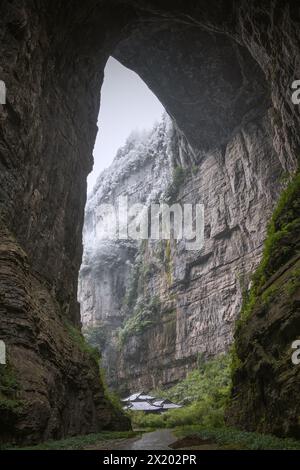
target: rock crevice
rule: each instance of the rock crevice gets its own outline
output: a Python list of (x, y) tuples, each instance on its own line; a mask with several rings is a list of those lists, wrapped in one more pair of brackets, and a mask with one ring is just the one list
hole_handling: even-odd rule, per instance
[[(215, 337), (215, 318), (231, 319), (224, 325), (218, 346), (221, 350), (231, 336), (231, 320), (239, 309), (229, 299), (238, 299), (237, 286), (229, 269), (229, 280), (224, 273), (237, 253), (242, 264), (237, 270), (248, 273), (255, 267), (260, 256), (266, 221), (279, 191), (278, 176), (281, 167), (288, 173), (297, 169), (300, 149), (299, 132), (299, 108), (291, 103), (291, 82), (299, 77), (299, 9), (296, 2), (269, 0), (262, 2), (212, 0), (208, 1), (112, 0), (80, 2), (36, 2), (29, 0), (3, 0), (0, 5), (0, 77), (7, 85), (7, 105), (0, 105), (0, 243), (2, 256), (0, 289), (1, 335), (5, 340), (22, 389), (30, 388), (29, 404), (21, 415), (13, 414), (11, 434), (34, 440), (92, 430), (102, 423), (97, 408), (106, 416), (111, 408), (100, 397), (96, 408), (92, 390), (103, 394), (97, 380), (83, 379), (77, 391), (59, 378), (48, 384), (46, 377), (54, 361), (58, 377), (62, 376), (70, 364), (86, 364), (86, 359), (68, 345), (67, 333), (61, 325), (60, 316), (75, 326), (80, 326), (79, 306), (77, 302), (77, 281), (82, 255), (82, 230), (86, 197), (86, 177), (91, 168), (104, 67), (109, 56), (114, 55), (123, 63), (138, 72), (162, 102), (182, 135), (180, 151), (176, 157), (185, 168), (197, 163), (201, 172), (180, 195), (206, 194), (211, 221), (207, 228), (206, 261), (199, 266), (192, 264), (189, 296), (195, 308), (184, 312), (184, 301), (180, 300), (177, 314), (184, 318), (184, 328), (175, 332), (181, 345), (175, 356), (184, 359), (200, 347), (188, 338), (191, 331), (203, 332), (203, 349), (209, 351)], [(203, 286), (203, 300), (193, 301), (201, 279), (214, 271), (219, 274), (213, 278), (222, 291), (210, 305), (204, 298), (215, 295)], [(51, 407), (60, 388), (65, 388), (62, 403), (69, 401), (82, 410), (77, 417), (67, 405), (63, 415)], [(184, 277), (179, 254), (170, 246), (174, 264), (165, 277), (171, 281)], [(34, 393), (29, 383), (27, 366), (40, 370)], [(14, 358), (21, 343), (24, 363)], [(14, 261), (9, 261), (12, 242), (15, 248)], [(41, 316), (52, 325), (43, 330)], [(28, 260), (25, 276), (20, 258)], [(61, 345), (56, 352), (54, 345), (62, 333)], [(87, 425), (85, 410), (92, 417)], [(44, 331), (42, 341), (37, 339), (40, 331)], [(267, 346), (258, 338), (262, 351)], [(244, 400), (246, 412), (252, 408)], [(85, 398), (79, 394), (86, 387)], [(1, 427), (1, 437), (7, 432)], [(210, 312), (201, 317), (201, 311)]]

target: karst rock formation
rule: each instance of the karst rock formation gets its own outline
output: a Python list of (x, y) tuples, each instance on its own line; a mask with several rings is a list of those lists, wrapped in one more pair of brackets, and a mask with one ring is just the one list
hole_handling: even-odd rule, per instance
[[(122, 371), (115, 370), (116, 377), (125, 384), (152, 386), (153, 381), (167, 384), (177, 380), (194, 364), (196, 351), (202, 350), (208, 357), (228, 349), (234, 338), (237, 364), (233, 377), (232, 399), (227, 418), (229, 423), (247, 429), (299, 437), (299, 368), (290, 363), (291, 345), (300, 330), (299, 287), (291, 290), (288, 301), (282, 296), (272, 299), (238, 327), (234, 328), (242, 303), (242, 291), (249, 287), (251, 273), (257, 268), (263, 249), (267, 226), (287, 176), (297, 172), (300, 156), (299, 107), (291, 101), (293, 80), (300, 79), (300, 13), (297, 1), (159, 0), (107, 0), (65, 1), (1, 0), (0, 8), (0, 78), (7, 86), (7, 102), (0, 107), (0, 337), (7, 345), (8, 367), (0, 377), (0, 441), (31, 442), (106, 429), (128, 429), (129, 421), (109, 402), (99, 377), (97, 363), (82, 344), (80, 333), (81, 325), (77, 286), (83, 251), (82, 236), (86, 198), (86, 178), (91, 169), (104, 68), (110, 55), (140, 75), (165, 107), (172, 123), (163, 122), (160, 152), (154, 147), (153, 164), (157, 172), (157, 187), (149, 181), (148, 194), (165, 191), (163, 174), (171, 178), (174, 165), (181, 166), (186, 174), (177, 195), (189, 203), (199, 196), (207, 206), (204, 251), (188, 256), (172, 246), (164, 247), (165, 257), (145, 289), (159, 294), (162, 306), (158, 329), (147, 329), (140, 345), (138, 337), (131, 338), (124, 353)], [(276, 256), (267, 287), (288, 283), (299, 263), (299, 196), (295, 190), (287, 210), (290, 233), (284, 256)], [(94, 268), (103, 279), (110, 276), (116, 280), (115, 289), (126, 289), (122, 276), (128, 275), (132, 264), (124, 265), (122, 255), (135, 261), (137, 246), (119, 246), (106, 255), (101, 254), (91, 267), (83, 263), (81, 285)], [(115, 175), (116, 191), (130, 191), (130, 185), (138, 185), (142, 171), (151, 180), (151, 153), (146, 153), (142, 165), (129, 168), (134, 181), (125, 173)], [(146, 378), (142, 357), (137, 364), (131, 354), (140, 348), (151, 371)], [(145, 258), (151, 264), (157, 255), (152, 245), (143, 247)], [(161, 363), (151, 364), (153, 348), (161, 348)], [(110, 262), (120, 263), (119, 278), (115, 278)], [(124, 149), (122, 168), (126, 170), (128, 149)], [(88, 201), (87, 216), (94, 210), (93, 202)], [(93, 197), (102, 197), (101, 184)]]

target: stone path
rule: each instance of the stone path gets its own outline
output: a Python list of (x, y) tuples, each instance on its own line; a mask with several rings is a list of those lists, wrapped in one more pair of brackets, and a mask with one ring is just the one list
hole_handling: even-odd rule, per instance
[[(128, 439), (122, 439), (100, 442), (99, 445), (94, 445), (86, 448), (86, 450), (172, 450), (169, 446), (177, 441), (178, 439), (169, 428), (152, 432), (146, 433), (139, 437)], [(187, 447), (184, 446), (182, 449), (186, 449), (213, 450), (220, 448), (215, 444), (202, 442), (204, 443), (202, 445)]]

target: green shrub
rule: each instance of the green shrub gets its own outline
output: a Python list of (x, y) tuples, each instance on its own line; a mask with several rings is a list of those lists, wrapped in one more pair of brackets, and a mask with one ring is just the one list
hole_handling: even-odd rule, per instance
[[(237, 323), (237, 331), (248, 318), (249, 318), (258, 302), (264, 303), (271, 301), (267, 291), (261, 296), (263, 286), (274, 273), (299, 251), (300, 217), (300, 173), (298, 172), (290, 182), (281, 195), (273, 214), (271, 221), (268, 227), (267, 236), (264, 246), (263, 255), (260, 264), (252, 278), (252, 285), (249, 291), (245, 295), (239, 319)], [(272, 295), (276, 294), (273, 291)]]
[(20, 389), (20, 387), (16, 377), (15, 372), (12, 366), (9, 363), (5, 365), (0, 365), (0, 413), (7, 412), (13, 412), (18, 410), (21, 408), (22, 404), (18, 397), (18, 393)]
[(91, 358), (93, 360), (98, 364), (99, 364), (100, 358), (99, 350), (96, 348), (88, 344), (80, 330), (73, 325), (69, 322), (65, 320), (65, 325), (71, 339), (79, 348), (82, 352), (88, 354)]
[(272, 301), (274, 301), (277, 296), (279, 293), (279, 287), (276, 285), (272, 285), (262, 293), (261, 297), (262, 303), (265, 307), (269, 305)]
[(300, 224), (300, 171), (294, 177), (283, 192), (273, 213), (271, 221), (268, 227), (267, 237), (264, 246), (263, 257), (258, 270), (254, 277), (254, 281), (257, 287), (262, 287), (266, 280), (295, 253), (296, 243), (299, 242)]
[(300, 268), (296, 269), (295, 268), (292, 272), (289, 280), (284, 287), (284, 289), (287, 295), (290, 297), (300, 288)]
[(231, 348), (230, 353), (230, 369), (231, 377), (233, 377), (234, 373), (239, 369), (241, 368), (242, 364), (242, 362), (239, 357), (237, 353), (236, 346), (236, 344), (234, 343)]
[(106, 343), (107, 335), (107, 327), (102, 324), (98, 324), (100, 325), (86, 327), (83, 331), (83, 334), (88, 344), (93, 348), (97, 349), (101, 351), (104, 349)]
[(81, 351), (89, 355), (93, 361), (95, 361), (98, 367), (99, 371), (99, 379), (102, 385), (103, 390), (105, 398), (110, 402), (115, 409), (122, 410), (122, 406), (118, 395), (110, 391), (107, 385), (105, 376), (105, 372), (101, 365), (101, 356), (98, 349), (88, 344), (84, 337), (79, 330), (68, 322), (65, 322), (71, 339), (75, 342)]
[(224, 426), (224, 406), (217, 403), (211, 398), (205, 397), (205, 398), (182, 408), (168, 411), (161, 414), (147, 414), (140, 412), (132, 412), (131, 415), (132, 421), (137, 428), (173, 428), (179, 426), (183, 426), (195, 424), (201, 424), (201, 426), (207, 427)]
[(147, 328), (157, 322), (161, 306), (159, 297), (153, 297), (150, 301), (146, 299), (143, 302), (137, 303), (136, 307), (134, 308), (132, 316), (128, 318), (123, 326), (119, 331), (119, 338), (120, 346), (124, 345), (124, 344), (129, 337), (140, 334)]
[(131, 275), (128, 289), (124, 299), (124, 306), (130, 308), (132, 308), (136, 302), (138, 295), (138, 291), (140, 275), (141, 275), (142, 264), (141, 262), (137, 262), (134, 267)]
[(118, 439), (125, 439), (134, 437), (140, 435), (136, 432), (128, 431), (119, 432), (109, 431), (104, 431), (97, 434), (90, 434), (72, 437), (64, 439), (57, 441), (50, 441), (34, 446), (21, 448), (13, 447), (9, 450), (76, 450), (85, 449), (86, 447), (96, 445), (102, 442), (107, 441)]
[(243, 431), (237, 429), (226, 427), (206, 428), (196, 425), (183, 427), (175, 431), (176, 435), (181, 438), (191, 435), (196, 436), (198, 435), (202, 440), (209, 439), (220, 445), (228, 448), (239, 449), (259, 450), (272, 449), (293, 450), (300, 449), (300, 442), (289, 438), (279, 438), (275, 436)]
[(121, 412), (123, 412), (123, 408), (119, 395), (115, 392), (113, 392), (108, 388), (104, 368), (100, 367), (99, 369), (100, 373), (100, 380), (102, 384), (102, 387), (104, 391), (104, 395), (106, 399), (113, 407)]
[(151, 393), (156, 396), (169, 399), (173, 402), (187, 404), (181, 408), (168, 411), (159, 415), (133, 412), (131, 414), (134, 425), (141, 428), (159, 428), (198, 424), (211, 427), (224, 425), (224, 410), (228, 400), (231, 382), (230, 377), (230, 359), (229, 355), (224, 355), (209, 361), (205, 363), (201, 362), (201, 368), (190, 373), (187, 378), (168, 390), (156, 390)]
[(207, 396), (218, 396), (220, 391), (225, 388), (227, 394), (227, 389), (230, 384), (230, 359), (229, 355), (223, 355), (205, 362), (203, 357), (199, 355), (198, 358), (198, 369), (195, 370), (189, 373), (185, 379), (169, 389), (165, 390), (155, 390), (153, 393), (163, 398), (167, 398), (177, 403), (192, 403), (202, 399)]
[(168, 187), (165, 193), (165, 200), (169, 203), (175, 202), (178, 195), (181, 187), (185, 181), (188, 174), (188, 169), (185, 169), (179, 166), (176, 166), (173, 171), (173, 174), (172, 181)]

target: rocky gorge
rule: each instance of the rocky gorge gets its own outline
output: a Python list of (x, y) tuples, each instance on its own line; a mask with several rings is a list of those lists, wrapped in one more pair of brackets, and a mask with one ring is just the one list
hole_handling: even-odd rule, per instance
[[(267, 116), (259, 117), (240, 129), (228, 145), (224, 156), (219, 149), (206, 155), (200, 163), (193, 161), (194, 155), (169, 118), (165, 118), (152, 132), (149, 137), (139, 139), (129, 138), (124, 148), (119, 151), (111, 167), (102, 174), (87, 203), (84, 236), (85, 251), (79, 281), (79, 300), (81, 304), (83, 327), (89, 341), (100, 348), (109, 384), (126, 395), (137, 390), (151, 390), (159, 386), (170, 386), (186, 376), (187, 372), (196, 367), (199, 353), (208, 359), (228, 351), (233, 339), (234, 325), (241, 308), (243, 292), (248, 289), (251, 274), (256, 268), (261, 257), (267, 223), (280, 190), (283, 169), (272, 147)], [(185, 240), (106, 240), (101, 232), (104, 222), (101, 212), (102, 204), (112, 203), (116, 207), (120, 195), (128, 197), (129, 205), (137, 202), (149, 206), (157, 201), (171, 205), (175, 203), (195, 205), (201, 201), (205, 207), (204, 247), (200, 250), (188, 250)]]
[[(232, 395), (227, 417), (229, 423), (245, 429), (299, 437), (299, 368), (290, 363), (291, 345), (299, 333), (299, 184), (296, 174), (299, 164), (299, 106), (291, 101), (291, 83), (299, 78), (299, 5), (289, 0), (244, 1), (114, 0), (62, 1), (5, 0), (0, 3), (0, 79), (6, 83), (7, 99), (0, 109), (0, 339), (6, 342), (8, 362), (0, 371), (0, 442), (33, 442), (105, 429), (128, 428), (130, 423), (107, 398), (99, 376), (98, 365), (82, 337), (79, 304), (77, 300), (78, 275), (82, 259), (82, 235), (86, 197), (86, 178), (91, 169), (104, 67), (110, 55), (139, 74), (163, 104), (171, 120), (168, 131), (145, 146), (140, 168), (128, 147), (122, 151), (111, 197), (138, 192), (142, 200), (163, 195), (167, 181), (179, 201), (202, 201), (206, 209), (204, 251), (186, 254), (182, 246), (164, 243), (159, 251), (155, 244), (114, 246), (94, 257), (86, 252), (79, 282), (83, 288), (84, 321), (93, 325), (99, 320), (111, 330), (105, 334), (104, 359), (113, 366), (109, 373), (110, 383), (125, 387), (174, 383), (194, 365), (199, 352), (209, 357), (236, 345)], [(115, 331), (123, 328), (133, 313), (149, 322), (137, 335), (132, 321), (123, 334), (122, 367), (118, 364)], [(100, 183), (93, 196), (95, 204), (88, 203), (86, 222), (93, 239), (95, 227), (93, 214), (98, 202), (110, 194)], [(138, 272), (132, 296), (121, 302)], [(260, 267), (250, 284), (251, 273)], [(96, 296), (96, 283), (102, 286)], [(158, 359), (154, 350), (162, 351)], [(267, 233), (266, 225), (273, 218)]]

